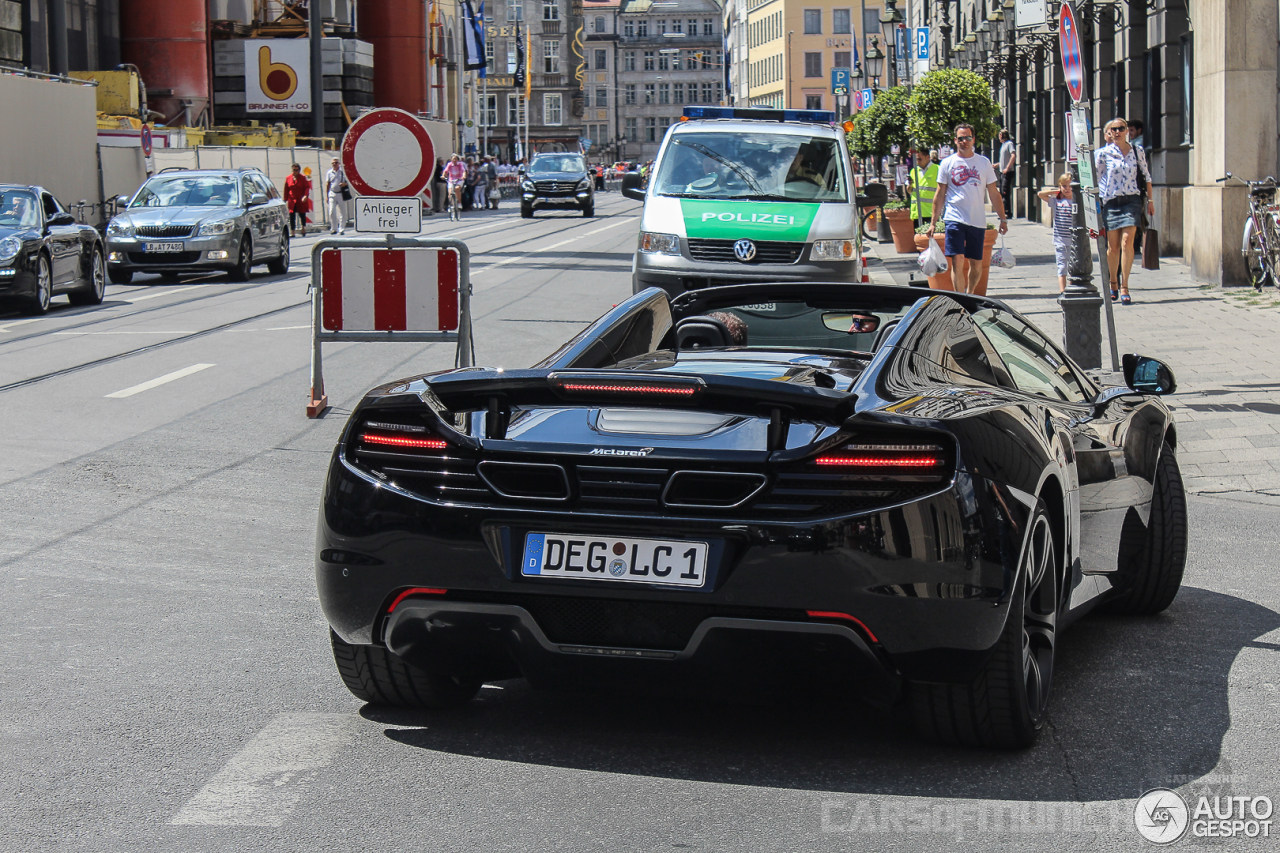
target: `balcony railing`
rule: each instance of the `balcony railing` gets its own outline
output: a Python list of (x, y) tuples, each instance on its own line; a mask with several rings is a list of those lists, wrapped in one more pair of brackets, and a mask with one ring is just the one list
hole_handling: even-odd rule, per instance
[(553, 34), (557, 35), (561, 33), (561, 22), (558, 20), (543, 20), (542, 22), (541, 33), (545, 35)]

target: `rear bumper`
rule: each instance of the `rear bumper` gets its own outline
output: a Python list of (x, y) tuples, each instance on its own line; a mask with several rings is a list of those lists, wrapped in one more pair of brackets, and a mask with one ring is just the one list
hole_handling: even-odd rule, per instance
[(668, 686), (691, 687), (738, 682), (767, 673), (796, 682), (797, 687), (816, 682), (857, 687), (858, 694), (878, 704), (890, 704), (900, 692), (900, 680), (882, 654), (852, 628), (841, 625), (740, 618), (714, 617), (702, 620), (683, 649), (632, 649), (552, 640), (528, 610), (516, 605), (435, 601), (422, 598), (403, 601), (387, 621), (385, 635), (387, 648), (419, 668), (447, 673), (458, 667), (495, 679), (522, 675), (542, 684), (606, 684), (618, 686), (650, 678), (661, 678)]
[[(889, 685), (899, 676), (922, 681), (970, 681), (990, 654), (1005, 623), (1025, 518), (1008, 516), (1022, 507), (1013, 495), (991, 496), (1002, 487), (962, 472), (946, 491), (899, 506), (819, 522), (737, 523), (732, 519), (615, 516), (530, 509), (439, 504), (386, 487), (334, 454), (318, 526), (316, 570), (320, 601), (329, 624), (347, 643), (387, 643), (393, 650), (430, 667), (467, 666), (483, 647), (486, 670), (530, 674), (608, 669), (624, 663), (691, 672), (769, 656), (797, 668), (815, 656), (815, 640), (843, 650), (844, 666), (878, 670), (868, 684)], [(623, 529), (635, 537), (698, 539), (709, 543), (708, 582), (702, 590), (520, 575), (525, 533), (542, 530), (606, 534)], [(582, 604), (581, 628), (558, 626), (544, 613), (551, 598)], [(652, 643), (654, 625), (681, 609), (680, 621), (696, 610), (697, 620), (673, 641)], [(638, 627), (632, 632), (597, 629), (618, 625), (614, 605), (636, 608)], [(397, 596), (412, 588), (445, 589), (447, 595), (411, 595), (389, 611)], [(810, 616), (810, 611), (847, 614), (858, 621)]]

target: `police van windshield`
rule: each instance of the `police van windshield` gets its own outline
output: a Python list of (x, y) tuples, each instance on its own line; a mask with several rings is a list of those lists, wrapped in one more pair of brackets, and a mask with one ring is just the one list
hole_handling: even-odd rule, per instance
[(797, 201), (848, 201), (844, 174), (840, 166), (841, 148), (837, 140), (813, 138), (788, 134), (765, 133), (691, 132), (674, 134), (662, 158), (655, 184), (655, 192), (660, 195), (695, 198)]

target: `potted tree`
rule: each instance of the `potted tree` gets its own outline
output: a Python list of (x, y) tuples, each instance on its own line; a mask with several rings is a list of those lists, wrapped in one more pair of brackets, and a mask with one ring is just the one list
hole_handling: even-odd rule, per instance
[[(923, 75), (915, 86), (906, 104), (907, 115), (906, 124), (909, 135), (926, 146), (934, 147), (950, 142), (956, 124), (967, 123), (973, 126), (976, 140), (994, 139), (999, 129), (1000, 107), (992, 96), (990, 85), (981, 75), (962, 69), (939, 69)], [(979, 285), (979, 293), (985, 295), (992, 253), (999, 232), (989, 227), (986, 234), (982, 275)], [(967, 267), (967, 260), (960, 263), (962, 273)]]
[[(851, 151), (855, 156), (880, 158), (891, 153), (893, 146), (898, 145), (902, 151), (908, 147), (907, 108), (909, 93), (905, 86), (898, 86), (878, 93), (870, 108), (860, 112), (854, 117), (854, 129), (848, 135)], [(896, 250), (901, 254), (913, 251), (913, 229), (906, 204), (892, 202), (883, 206), (882, 211), (890, 226)]]

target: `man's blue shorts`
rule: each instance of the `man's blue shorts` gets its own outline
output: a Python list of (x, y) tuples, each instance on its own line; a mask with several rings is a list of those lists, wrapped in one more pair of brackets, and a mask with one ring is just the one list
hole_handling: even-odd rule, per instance
[(985, 229), (955, 222), (946, 222), (944, 255), (948, 258), (963, 254), (967, 258), (973, 260), (982, 260), (985, 248)]

